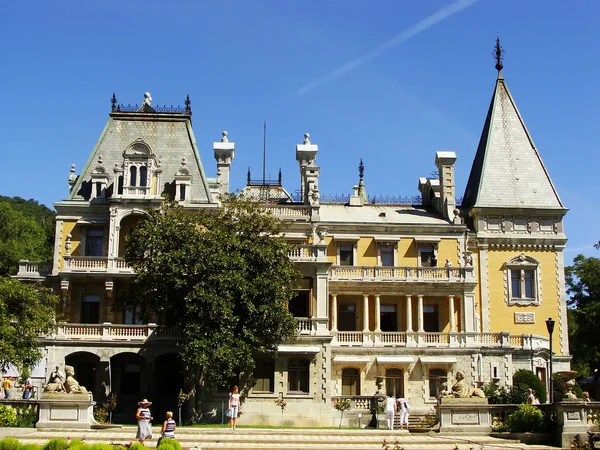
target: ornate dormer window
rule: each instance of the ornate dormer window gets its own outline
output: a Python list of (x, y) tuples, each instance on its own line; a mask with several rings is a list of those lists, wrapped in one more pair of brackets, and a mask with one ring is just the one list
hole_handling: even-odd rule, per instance
[(522, 253), (518, 256), (513, 258), (505, 263), (505, 267), (507, 303), (519, 305), (537, 305), (541, 303), (540, 275), (539, 271), (540, 265), (537, 260)]
[(90, 200), (97, 199), (106, 199), (106, 190), (108, 183), (109, 177), (106, 170), (103, 165), (103, 159), (101, 155), (98, 158), (98, 164), (91, 174), (91, 179), (92, 187), (91, 191)]
[(189, 170), (186, 166), (187, 162), (185, 157), (183, 157), (181, 162), (181, 166), (175, 176), (176, 191), (175, 192), (175, 201), (184, 202), (186, 203), (189, 202), (191, 183), (192, 178)]
[(149, 146), (142, 139), (138, 139), (128, 147), (123, 154), (124, 158), (122, 169), (115, 167), (115, 175), (117, 178), (117, 192), (127, 196), (139, 196), (156, 195), (157, 186), (160, 186), (158, 178), (160, 171), (155, 155)]

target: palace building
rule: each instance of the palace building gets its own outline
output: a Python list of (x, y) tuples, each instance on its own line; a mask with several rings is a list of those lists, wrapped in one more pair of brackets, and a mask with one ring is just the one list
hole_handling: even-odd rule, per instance
[[(278, 181), (249, 181), (243, 192), (287, 224), (285, 236), (294, 247), (289, 256), (303, 274), (301, 285), (289, 308), (298, 321), (297, 340), (281, 344), (275, 359), (260, 360), (255, 373), (256, 383), (243, 399), (244, 423), (280, 425), (282, 411), (274, 401), (283, 397), (287, 403), (286, 415), (297, 425), (332, 426), (340, 419), (332, 404), (339, 398), (351, 399), (351, 412), (368, 417), (374, 394), (381, 392), (408, 398), (414, 414), (426, 414), (435, 406), (444, 382), (453, 385), (458, 370), (479, 387), (490, 382), (508, 386), (516, 369), (530, 369), (548, 385), (549, 339), (545, 319), (554, 318), (553, 351), (554, 371), (570, 370), (563, 251), (567, 240), (563, 228), (564, 207), (503, 78), (501, 64), (465, 193), (455, 184), (454, 165), (458, 155), (445, 150), (432, 155), (439, 177), (418, 179), (418, 197), (403, 199), (374, 199), (367, 197), (362, 165), (352, 195), (331, 199), (319, 192), (318, 146), (307, 133), (295, 152), (300, 174), (300, 195), (291, 195)], [(180, 330), (165, 326), (159, 315), (150, 323), (141, 323), (135, 309), (114, 310), (115, 299), (134, 275), (123, 259), (126, 238), (148, 208), (159, 208), (165, 194), (191, 211), (219, 207), (218, 195), (228, 192), (236, 148), (225, 132), (213, 148), (216, 166), (206, 172), (193, 133), (189, 97), (183, 109), (154, 107), (148, 93), (142, 107), (122, 107), (113, 95), (112, 112), (81, 173), (71, 166), (69, 197), (54, 204), (57, 211), (55, 252), (51, 267), (22, 260), (17, 277), (24, 280), (46, 279), (59, 291), (62, 300), (57, 312), (65, 321), (58, 324), (55, 333), (42, 339), (47, 375), (56, 366), (73, 365), (79, 382), (98, 396), (111, 391), (119, 395), (115, 419), (129, 417), (138, 401), (145, 396), (154, 402), (154, 414), (176, 407), (178, 390), (185, 389), (183, 369), (176, 353)], [(218, 392), (198, 404), (203, 413), (219, 421), (228, 392)]]

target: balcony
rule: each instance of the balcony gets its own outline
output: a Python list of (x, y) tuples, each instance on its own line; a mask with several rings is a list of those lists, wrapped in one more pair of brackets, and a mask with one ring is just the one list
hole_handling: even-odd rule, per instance
[(23, 260), (19, 260), (18, 272), (15, 276), (15, 278), (26, 280), (39, 280), (43, 279), (47, 276), (52, 272), (52, 263), (46, 262), (34, 262)]
[(347, 266), (333, 265), (330, 270), (330, 281), (371, 281), (394, 282), (404, 281), (409, 282), (426, 282), (430, 283), (443, 282), (475, 282), (473, 267), (469, 266), (465, 267), (453, 267), (449, 268), (441, 267), (415, 267), (405, 266), (391, 267), (369, 266)]
[(135, 325), (130, 325), (114, 324), (108, 322), (100, 324), (86, 324), (68, 323), (58, 324), (55, 333), (44, 337), (48, 339), (62, 341), (66, 340), (71, 341), (134, 341), (139, 343), (143, 343), (150, 339), (165, 340), (176, 340), (182, 337), (181, 330), (177, 327), (171, 327), (159, 326), (155, 324)]
[(109, 273), (132, 274), (134, 273), (132, 268), (128, 266), (124, 258), (118, 258), (103, 256), (98, 257), (94, 256), (65, 256), (62, 271), (64, 273)]
[(473, 348), (480, 347), (511, 348), (527, 350), (532, 350), (538, 348), (549, 348), (548, 339), (543, 337), (528, 335), (511, 335), (507, 332), (491, 333), (467, 332), (438, 333), (430, 332), (397, 332), (331, 331), (333, 337), (332, 345), (339, 347), (349, 346), (372, 347), (424, 347), (447, 348)]

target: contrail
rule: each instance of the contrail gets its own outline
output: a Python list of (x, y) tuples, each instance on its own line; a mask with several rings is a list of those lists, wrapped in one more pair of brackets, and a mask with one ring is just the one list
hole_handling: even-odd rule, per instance
[(395, 36), (366, 54), (347, 63), (328, 74), (314, 81), (299, 89), (298, 95), (303, 95), (317, 87), (344, 75), (352, 70), (400, 44), (415, 35), (429, 28), (439, 22), (470, 6), (479, 0), (457, 0), (449, 5), (439, 10)]

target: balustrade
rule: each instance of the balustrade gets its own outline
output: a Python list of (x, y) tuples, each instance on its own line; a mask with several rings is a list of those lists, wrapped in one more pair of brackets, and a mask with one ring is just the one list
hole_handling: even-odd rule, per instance
[(428, 282), (435, 281), (458, 282), (463, 282), (474, 279), (473, 271), (473, 267), (453, 267), (449, 268), (441, 267), (417, 267), (403, 266), (391, 267), (369, 266), (345, 266), (335, 265), (330, 268), (331, 280), (346, 280), (369, 281), (377, 280), (386, 281), (424, 281)]
[(170, 327), (158, 326), (154, 324), (138, 325), (127, 325), (107, 323), (99, 324), (77, 324), (66, 323), (57, 325), (55, 334), (52, 336), (45, 336), (49, 338), (73, 340), (133, 340), (145, 341), (150, 338), (177, 339), (182, 337), (179, 327)]

